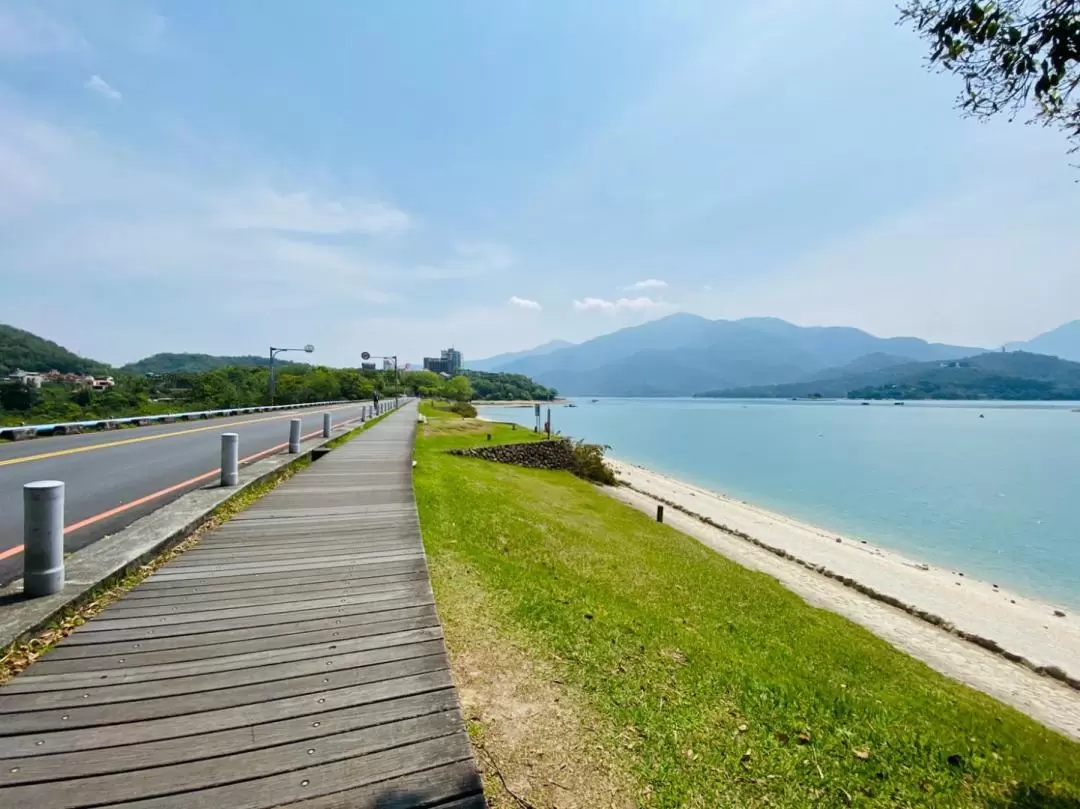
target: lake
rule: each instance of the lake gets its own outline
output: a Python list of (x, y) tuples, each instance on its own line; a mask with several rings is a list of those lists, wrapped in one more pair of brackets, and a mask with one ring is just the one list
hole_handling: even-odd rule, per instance
[[(1080, 416), (1075, 403), (909, 402), (902, 406), (884, 403), (675, 399), (585, 399), (551, 407), (553, 431), (612, 446), (610, 455), (847, 535), (894, 549), (914, 559), (949, 568), (1063, 605), (1080, 609)], [(533, 426), (532, 408), (481, 407), (481, 416)]]

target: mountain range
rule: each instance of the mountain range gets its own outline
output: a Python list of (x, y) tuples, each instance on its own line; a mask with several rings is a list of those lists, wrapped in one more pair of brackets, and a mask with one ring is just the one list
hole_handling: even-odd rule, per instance
[(843, 327), (801, 327), (776, 318), (749, 318), (738, 320), (710, 320), (693, 314), (680, 313), (572, 345), (553, 348), (549, 344), (536, 350), (482, 360), (473, 366), (502, 372), (521, 373), (568, 396), (686, 396), (704, 391), (778, 384), (838, 376), (913, 362), (957, 359), (985, 352), (983, 348), (932, 343), (913, 337), (880, 338), (858, 329)]
[(799, 398), (914, 399), (1080, 400), (1080, 363), (1026, 351), (986, 352), (958, 360), (905, 363), (884, 368), (839, 374), (807, 381), (768, 386), (757, 386), (704, 392), (701, 396), (717, 398)]

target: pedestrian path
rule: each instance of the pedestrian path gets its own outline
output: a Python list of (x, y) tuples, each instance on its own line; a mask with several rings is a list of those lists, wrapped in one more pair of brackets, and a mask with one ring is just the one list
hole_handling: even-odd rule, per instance
[(301, 472), (178, 557), (81, 628), (0, 690), (0, 806), (42, 809), (109, 806), (256, 809), (275, 806), (474, 809), (486, 806), (449, 668), (426, 567), (411, 481), (411, 451), (417, 411), (412, 403)]

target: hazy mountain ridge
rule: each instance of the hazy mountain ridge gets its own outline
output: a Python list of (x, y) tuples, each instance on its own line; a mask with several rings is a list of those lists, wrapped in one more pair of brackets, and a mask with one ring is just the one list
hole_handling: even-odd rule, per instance
[(1016, 351), (1007, 353), (990, 352), (958, 360), (908, 363), (878, 370), (831, 378), (768, 386), (754, 386), (702, 392), (700, 396), (712, 398), (787, 398), (798, 397), (919, 399), (928, 398), (951, 399), (1061, 399), (1065, 400), (1080, 399), (1080, 364), (1047, 355)]
[(1074, 320), (1026, 341), (1005, 344), (1006, 349), (1010, 351), (1019, 350), (1053, 356), (1080, 363), (1080, 320)]
[[(751, 318), (743, 320), (711, 320), (684, 312), (614, 332), (577, 345), (517, 358), (498, 368), (502, 371), (525, 374), (565, 395), (628, 396), (687, 396), (707, 390), (747, 386), (759, 386), (801, 381), (826, 371), (837, 376), (851, 371), (843, 367), (864, 357), (883, 355), (902, 361), (954, 359), (980, 353), (985, 349), (929, 343), (913, 337), (879, 338), (857, 329), (845, 327), (802, 327), (774, 318)], [(893, 361), (866, 359), (872, 369)]]
[(571, 342), (559, 339), (555, 339), (534, 348), (515, 352), (510, 352), (497, 355), (491, 357), (465, 361), (465, 368), (469, 370), (484, 371), (496, 371), (517, 360), (532, 356), (541, 356), (563, 348), (574, 346)]

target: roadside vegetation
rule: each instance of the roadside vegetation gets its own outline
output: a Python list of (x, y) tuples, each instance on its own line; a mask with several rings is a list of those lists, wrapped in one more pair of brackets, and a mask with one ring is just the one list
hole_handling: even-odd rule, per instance
[[(524, 806), (506, 790), (537, 807), (600, 805), (674, 807), (934, 806), (1062, 809), (1080, 805), (1080, 746), (992, 699), (955, 683), (837, 615), (811, 607), (767, 576), (741, 568), (696, 541), (612, 499), (569, 473), (527, 469), (446, 454), (453, 447), (534, 439), (530, 431), (459, 418), (424, 404), (429, 421), (418, 433), (414, 481), (440, 615), (448, 615), (447, 637), (458, 681), (484, 683), (469, 692), (466, 713), (494, 806)], [(484, 678), (486, 664), (496, 673), (507, 668), (494, 648), (516, 661), (513, 670), (540, 679), (551, 704), (524, 697), (520, 683), (508, 691), (522, 700), (508, 730), (506, 693)], [(576, 705), (585, 721), (553, 728), (544, 724), (553, 704)], [(611, 804), (588, 798), (608, 788)], [(582, 755), (596, 765), (591, 772), (579, 766)]]

